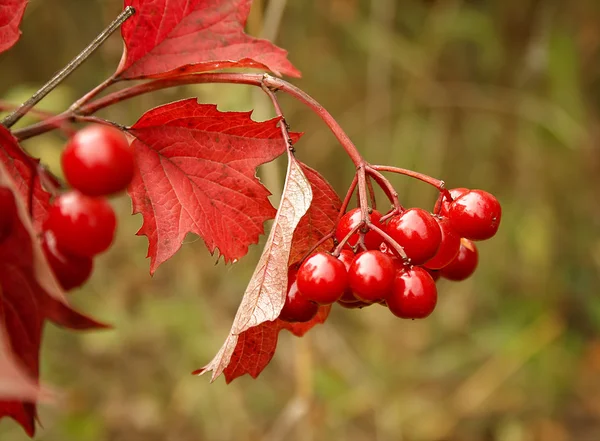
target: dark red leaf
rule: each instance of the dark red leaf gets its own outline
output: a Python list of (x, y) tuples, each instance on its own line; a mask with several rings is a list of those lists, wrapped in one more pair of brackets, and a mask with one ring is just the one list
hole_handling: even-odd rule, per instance
[(133, 6), (137, 12), (122, 25), (122, 35), (126, 46), (116, 74), (119, 79), (170, 77), (184, 74), (204, 72), (227, 68), (254, 68), (270, 71), (278, 75), (285, 74), (297, 77), (301, 74), (287, 59), (287, 52), (268, 41), (251, 37), (244, 33), (244, 28), (251, 6), (252, 0), (125, 0), (125, 6)]
[(34, 227), (36, 231), (41, 231), (42, 224), (46, 217), (47, 211), (49, 206), (50, 194), (44, 190), (41, 184), (41, 179), (43, 171), (39, 166), (39, 160), (29, 156), (22, 150), (17, 141), (12, 135), (4, 126), (0, 125), (0, 161), (8, 172), (12, 179), (16, 188), (27, 205), (27, 211), (31, 213)]
[[(323, 306), (312, 320), (306, 323), (288, 323), (277, 318), (283, 305), (287, 291), (287, 272), (288, 262), (295, 262), (333, 228), (341, 203), (338, 197), (326, 180), (314, 170), (296, 160), (292, 160), (286, 183), (286, 190), (290, 181), (296, 181), (301, 169), (312, 190), (312, 203), (297, 225), (292, 237), (284, 241), (281, 235), (274, 243), (271, 239), (267, 244), (253, 277), (244, 295), (229, 336), (220, 351), (208, 365), (193, 373), (199, 375), (212, 370), (211, 382), (224, 372), (227, 383), (240, 376), (246, 374), (257, 377), (271, 360), (275, 351), (280, 330), (287, 329), (295, 335), (301, 337), (316, 324), (325, 322), (331, 306)], [(298, 202), (289, 206), (283, 198), (272, 232), (277, 231), (279, 218), (288, 219), (291, 213), (298, 214), (294, 211), (304, 207)], [(274, 276), (281, 283), (274, 283), (269, 279), (265, 284), (265, 275)], [(264, 263), (267, 258), (271, 263), (268, 268)], [(281, 252), (281, 247), (286, 247), (285, 254)], [(258, 287), (265, 291), (258, 294)], [(326, 248), (332, 246), (325, 243)], [(282, 259), (287, 254), (287, 260)]]
[[(39, 355), (42, 332), (46, 321), (50, 320), (61, 326), (76, 329), (100, 328), (104, 326), (70, 308), (44, 256), (35, 234), (24, 204), (19, 194), (15, 192), (18, 214), (12, 225), (10, 235), (0, 243), (0, 334), (6, 335), (11, 358), (15, 360), (22, 371), (22, 375), (32, 379), (37, 383), (39, 372)], [(20, 423), (31, 437), (35, 431), (36, 401), (26, 397), (9, 399), (5, 398), (0, 399), (0, 418), (10, 416)], [(15, 186), (4, 166), (0, 163), (0, 186), (14, 189)]]
[(19, 27), (27, 4), (27, 0), (3, 0), (0, 6), (0, 53), (4, 52), (14, 45), (18, 40), (21, 34)]
[(143, 215), (144, 223), (137, 235), (147, 235), (149, 242), (148, 255), (151, 259), (151, 273), (179, 249), (186, 234), (190, 232), (202, 237), (211, 253), (218, 249), (228, 262), (246, 255), (249, 244), (255, 243), (264, 231), (263, 222), (275, 216), (275, 210), (268, 200), (269, 192), (254, 175), (258, 166), (272, 160), (284, 152), (286, 147), (282, 140), (276, 119), (259, 123), (251, 120), (249, 112), (219, 112), (214, 105), (198, 104), (194, 98), (151, 109), (129, 131), (137, 138), (132, 144), (136, 154), (137, 170), (129, 190), (135, 212)]
[(330, 311), (331, 305), (326, 306), (321, 306), (316, 316), (308, 322), (304, 323), (290, 323), (277, 319), (273, 321), (264, 322), (243, 332), (239, 335), (237, 343), (228, 366), (223, 372), (227, 384), (243, 374), (248, 374), (255, 378), (261, 373), (271, 360), (276, 349), (279, 332), (283, 329), (287, 329), (295, 335), (300, 337), (317, 324), (324, 323)]

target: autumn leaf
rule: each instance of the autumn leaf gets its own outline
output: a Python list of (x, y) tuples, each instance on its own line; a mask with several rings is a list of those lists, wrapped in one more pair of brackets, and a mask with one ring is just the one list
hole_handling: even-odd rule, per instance
[(35, 380), (26, 375), (23, 368), (19, 365), (14, 356), (10, 347), (10, 344), (3, 328), (0, 328), (0, 400), (6, 400), (37, 401), (40, 395), (40, 389)]
[(210, 71), (227, 68), (254, 68), (270, 71), (278, 75), (285, 74), (296, 77), (300, 76), (299, 72), (287, 59), (287, 52), (266, 40), (254, 38), (244, 33), (244, 28), (251, 6), (252, 0), (125, 0), (125, 6), (134, 6), (136, 13), (122, 25), (122, 34), (125, 44), (125, 50), (116, 74), (117, 79), (155, 78)]
[(198, 104), (195, 99), (188, 99), (155, 108), (145, 114), (129, 130), (137, 139), (132, 143), (136, 156), (137, 170), (128, 191), (133, 201), (134, 213), (141, 213), (144, 221), (137, 235), (147, 235), (149, 242), (148, 255), (151, 260), (151, 273), (178, 250), (186, 234), (190, 232), (201, 236), (212, 254), (217, 248), (226, 261), (242, 258), (247, 253), (249, 245), (257, 242), (264, 229), (263, 222), (275, 216), (275, 210), (268, 200), (269, 192), (254, 175), (258, 166), (274, 159), (285, 151), (277, 119), (261, 122), (252, 122), (249, 112), (219, 112), (214, 105)]
[[(248, 374), (255, 378), (261, 373), (271, 360), (275, 352), (280, 331), (286, 329), (295, 335), (301, 337), (315, 325), (324, 323), (328, 316), (331, 309), (331, 305), (327, 305), (320, 307), (315, 317), (308, 322), (300, 323), (289, 323), (279, 319), (262, 323), (245, 331), (239, 335), (236, 346), (233, 352), (229, 363), (223, 372), (227, 384), (240, 376)], [(197, 371), (196, 375), (203, 372)]]
[(21, 34), (19, 27), (27, 4), (27, 0), (3, 0), (0, 6), (0, 53), (4, 52), (14, 45), (18, 40)]
[(277, 319), (284, 303), (287, 289), (288, 262), (291, 249), (293, 234), (299, 222), (309, 208), (312, 200), (312, 189), (298, 162), (293, 156), (289, 155), (288, 167), (285, 186), (283, 191), (279, 208), (260, 259), (245, 292), (237, 312), (229, 335), (224, 344), (213, 360), (197, 373), (213, 371), (211, 381), (215, 380), (229, 365), (240, 337), (245, 338), (244, 331), (256, 327), (262, 323)]
[[(213, 369), (212, 382), (223, 372), (227, 383), (244, 374), (249, 374), (255, 379), (269, 363), (275, 353), (279, 332), (283, 329), (287, 329), (295, 335), (301, 337), (316, 324), (325, 322), (330, 310), (331, 306), (321, 306), (315, 318), (306, 323), (289, 323), (279, 319), (268, 319), (257, 325), (257, 319), (248, 318), (248, 305), (261, 304), (256, 301), (255, 289), (256, 282), (262, 282), (265, 278), (262, 272), (255, 273), (244, 296), (228, 338), (216, 357), (205, 367), (194, 372), (198, 376)], [(268, 310), (271, 317), (278, 317), (281, 307), (279, 302), (284, 299), (287, 292), (287, 269), (289, 263), (294, 263), (313, 247), (321, 238), (332, 230), (340, 208), (341, 202), (333, 189), (325, 179), (316, 171), (294, 159), (310, 185), (312, 194), (312, 202), (295, 229), (291, 243), (278, 241), (279, 246), (290, 246), (290, 253), (285, 264), (278, 260), (277, 278), (285, 277), (286, 283), (269, 285), (269, 296), (263, 298), (268, 307), (263, 307), (260, 311)], [(270, 248), (265, 247), (261, 262), (274, 251)], [(332, 244), (329, 240), (322, 245), (329, 250)], [(264, 268), (259, 261), (257, 269)], [(244, 326), (236, 326), (236, 322), (241, 322)], [(275, 299), (277, 309), (270, 299)], [(283, 203), (279, 210), (285, 209)]]
[[(16, 362), (23, 377), (30, 378), (37, 384), (39, 372), (39, 353), (44, 324), (49, 320), (61, 326), (73, 329), (88, 329), (105, 326), (71, 309), (43, 254), (27, 212), (26, 205), (19, 194), (15, 189), (16, 185), (12, 180), (4, 165), (0, 163), (0, 186), (11, 190), (15, 196), (16, 212), (9, 235), (0, 244), (0, 334), (6, 336), (5, 345), (10, 349), (6, 359)], [(26, 396), (18, 398), (0, 398), (0, 418), (8, 416), (19, 422), (31, 437), (35, 433), (36, 401)], [(4, 375), (7, 371), (0, 371)]]
[(29, 156), (22, 150), (17, 141), (8, 130), (4, 126), (0, 125), (0, 161), (8, 172), (11, 177), (16, 189), (26, 203), (27, 211), (31, 213), (34, 227), (36, 231), (41, 231), (42, 224), (45, 219), (49, 206), (50, 194), (43, 189), (41, 182), (41, 169), (39, 166), (39, 160)]

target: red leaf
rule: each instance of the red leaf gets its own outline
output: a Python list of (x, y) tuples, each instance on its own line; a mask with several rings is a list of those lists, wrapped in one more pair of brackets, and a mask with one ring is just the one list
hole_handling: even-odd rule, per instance
[(38, 160), (27, 155), (18, 144), (17, 140), (12, 135), (4, 126), (0, 125), (0, 163), (3, 163), (5, 168), (9, 173), (16, 188), (27, 205), (27, 211), (32, 214), (33, 224), (36, 231), (41, 231), (42, 224), (46, 217), (47, 211), (49, 207), (50, 194), (44, 190), (41, 184), (41, 170)]
[[(278, 211), (269, 236), (260, 259), (245, 292), (237, 312), (229, 335), (221, 349), (210, 363), (197, 373), (213, 371), (211, 382), (215, 380), (229, 365), (239, 339), (244, 332), (263, 323), (277, 319), (284, 304), (287, 287), (287, 265), (291, 249), (293, 234), (300, 220), (309, 208), (312, 198), (312, 190), (299, 164), (292, 155), (288, 155), (289, 159), (285, 185)], [(257, 337), (251, 335), (249, 341)], [(251, 352), (250, 356), (257, 355)]]
[(21, 34), (19, 27), (27, 4), (27, 0), (3, 0), (0, 6), (0, 53), (4, 52), (14, 45), (18, 40)]
[[(290, 264), (298, 262), (318, 241), (334, 229), (336, 220), (341, 206), (341, 202), (337, 194), (328, 182), (315, 170), (301, 163), (302, 170), (309, 181), (313, 191), (313, 200), (310, 208), (300, 222), (294, 234), (292, 249), (289, 262)], [(333, 247), (333, 240), (327, 240), (315, 251), (330, 251)]]
[(0, 400), (23, 400), (36, 401), (40, 395), (40, 390), (35, 380), (26, 375), (23, 369), (18, 363), (13, 354), (7, 337), (3, 328), (0, 328)]
[(297, 77), (301, 74), (286, 58), (287, 52), (266, 40), (253, 38), (244, 33), (244, 28), (251, 6), (252, 0), (125, 0), (125, 6), (133, 6), (137, 12), (122, 25), (122, 35), (126, 46), (116, 74), (118, 79), (124, 79), (169, 77), (183, 74), (196, 73), (228, 68), (254, 68), (270, 71), (278, 75), (285, 74)]
[(137, 138), (132, 144), (136, 154), (137, 170), (129, 190), (133, 203), (134, 213), (142, 213), (145, 222), (137, 235), (147, 235), (149, 242), (148, 255), (151, 259), (151, 273), (178, 250), (186, 234), (191, 232), (201, 236), (212, 254), (217, 247), (227, 262), (240, 258), (247, 253), (249, 245), (257, 242), (264, 230), (263, 223), (276, 214), (268, 199), (270, 193), (255, 176), (255, 168), (272, 160), (284, 152), (285, 148), (276, 119), (259, 123), (251, 120), (249, 112), (219, 112), (214, 105), (198, 104), (194, 98), (158, 107), (147, 112), (129, 131)]
[(317, 314), (311, 321), (303, 323), (289, 323), (279, 319), (272, 321), (264, 322), (241, 333), (239, 337), (228, 366), (223, 372), (227, 384), (243, 374), (248, 374), (255, 378), (261, 373), (271, 360), (276, 349), (279, 332), (283, 329), (287, 329), (295, 335), (301, 337), (316, 324), (324, 323), (330, 311), (331, 305), (326, 306), (321, 306)]
[[(273, 241), (268, 242), (253, 277), (243, 298), (229, 336), (220, 351), (208, 365), (194, 372), (198, 376), (212, 369), (212, 382), (223, 372), (227, 383), (244, 374), (249, 374), (255, 379), (271, 360), (275, 352), (279, 331), (285, 328), (300, 338), (317, 323), (324, 323), (330, 311), (331, 306), (324, 306), (319, 309), (317, 316), (307, 323), (288, 323), (277, 318), (282, 307), (287, 291), (287, 272), (288, 262), (295, 262), (324, 236), (332, 230), (340, 208), (341, 203), (337, 195), (325, 179), (318, 172), (294, 159), (291, 165), (299, 166), (312, 189), (312, 203), (297, 225), (290, 243), (277, 238), (275, 247), (270, 247)], [(249, 304), (253, 306), (259, 305), (260, 318), (264, 319), (264, 311), (269, 310), (268, 318), (264, 321), (249, 318)], [(291, 207), (282, 203), (278, 216), (286, 219), (287, 213), (298, 209), (298, 203)], [(281, 281), (285, 279), (285, 283), (265, 283), (265, 275), (277, 271), (276, 278)], [(290, 255), (284, 261), (280, 247), (290, 247)], [(256, 295), (256, 285), (263, 287), (267, 285), (266, 294)], [(266, 256), (272, 258), (272, 265), (268, 268), (263, 265)], [(288, 170), (288, 181), (296, 179)], [(325, 242), (324, 246), (330, 248), (331, 244)], [(272, 253), (281, 253), (274, 257)], [(278, 227), (277, 220), (273, 227)]]
[[(18, 193), (14, 193), (17, 204), (18, 216), (14, 220), (10, 236), (0, 243), (0, 334), (6, 334), (10, 353), (9, 358), (14, 359), (22, 370), (21, 374), (37, 382), (39, 373), (39, 352), (43, 327), (46, 321), (50, 320), (62, 326), (74, 329), (90, 329), (104, 326), (70, 308), (44, 256), (35, 234), (24, 204)], [(0, 418), (8, 416), (18, 421), (29, 435), (33, 436), (35, 430), (36, 402), (30, 397), (0, 398)], [(4, 166), (0, 163), (0, 186), (11, 188), (15, 186)]]

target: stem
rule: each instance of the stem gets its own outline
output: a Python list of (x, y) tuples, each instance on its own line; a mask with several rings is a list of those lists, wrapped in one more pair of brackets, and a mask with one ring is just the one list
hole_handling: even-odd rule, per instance
[(369, 165), (370, 169), (378, 171), (385, 171), (404, 175), (420, 180), (433, 186), (437, 188), (440, 192), (445, 191), (445, 183), (443, 180), (439, 180), (424, 174), (410, 170), (391, 166), (375, 165)]
[(371, 177), (368, 173), (366, 179), (366, 183), (369, 194), (369, 198), (370, 204), (372, 209), (375, 210), (377, 209), (376, 200), (374, 189), (372, 182)]
[(377, 183), (381, 186), (392, 203), (393, 205), (393, 209), (397, 211), (402, 211), (403, 208), (399, 201), (398, 194), (397, 192), (390, 182), (384, 176), (371, 166), (367, 164), (366, 169), (366, 173), (374, 178)]
[(274, 92), (267, 87), (266, 85), (262, 84), (261, 87), (265, 93), (269, 96), (275, 110), (276, 114), (280, 119), (280, 122), (279, 122), (283, 138), (287, 146), (288, 151), (293, 154), (294, 152), (293, 142), (289, 134), (289, 127), (286, 121), (281, 108), (277, 99)]
[(27, 112), (55, 88), (95, 51), (122, 23), (135, 13), (134, 7), (129, 6), (103, 31), (78, 55), (61, 70), (50, 80), (36, 92), (26, 101), (5, 118), (1, 123), (7, 128), (9, 128), (22, 118)]
[(309, 95), (297, 87), (284, 80), (265, 74), (263, 76), (263, 83), (272, 89), (279, 90), (287, 93), (306, 105), (322, 119), (331, 130), (356, 166), (358, 167), (364, 164), (365, 162), (353, 143), (338, 123), (328, 111)]
[(345, 213), (346, 211), (355, 189), (356, 189), (358, 178), (357, 174), (355, 174), (340, 208), (338, 217), (336, 221), (336, 225), (338, 224), (341, 218)]

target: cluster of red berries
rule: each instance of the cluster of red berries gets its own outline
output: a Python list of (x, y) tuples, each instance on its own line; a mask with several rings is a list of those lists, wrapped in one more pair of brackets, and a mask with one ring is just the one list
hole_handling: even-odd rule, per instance
[(43, 226), (42, 248), (53, 271), (63, 289), (68, 290), (82, 285), (91, 275), (94, 256), (107, 250), (112, 244), (116, 228), (116, 216), (106, 197), (122, 191), (130, 184), (134, 171), (134, 157), (126, 136), (116, 128), (100, 125), (91, 125), (77, 132), (68, 142), (62, 154), (61, 165), (66, 181), (73, 188), (54, 198)]
[[(459, 188), (440, 194), (432, 214), (420, 208), (393, 211), (390, 216), (383, 216), (375, 210), (370, 210), (368, 223), (363, 223), (361, 210), (357, 208), (345, 213), (336, 227), (335, 238), (339, 245), (333, 253), (319, 252), (308, 257), (299, 267), (293, 266), (289, 269), (288, 294), (279, 318), (291, 322), (306, 322), (314, 317), (319, 305), (336, 303), (347, 308), (361, 308), (376, 303), (384, 305), (396, 316), (409, 319), (425, 318), (433, 312), (437, 302), (436, 280), (440, 277), (456, 281), (467, 279), (474, 271), (478, 262), (478, 253), (474, 242), (488, 239), (495, 235), (501, 219), (501, 206), (494, 196), (484, 191)], [(361, 232), (361, 224), (373, 226)]]

